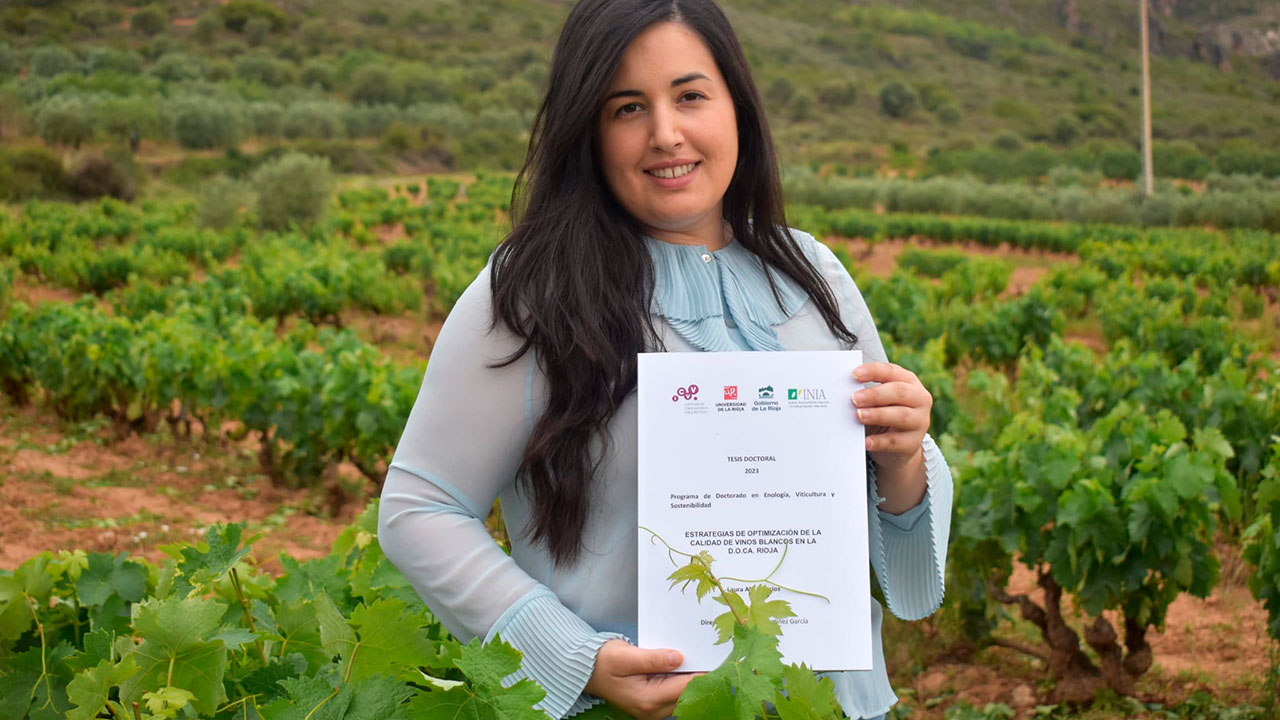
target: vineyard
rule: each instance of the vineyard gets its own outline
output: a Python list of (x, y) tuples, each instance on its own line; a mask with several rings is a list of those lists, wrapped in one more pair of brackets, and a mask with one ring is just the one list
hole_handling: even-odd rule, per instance
[[(480, 174), (342, 189), (318, 223), (265, 233), (247, 216), (219, 229), (202, 226), (191, 199), (150, 199), (133, 206), (110, 198), (79, 206), (33, 201), (0, 211), (0, 377), (9, 428), (22, 416), (105, 446), (140, 444), (153, 454), (222, 457), (265, 498), (324, 496), (334, 515), (323, 551), (265, 557), (250, 548), (282, 525), (200, 522), (200, 537), (165, 535), (166, 545), (135, 538), (133, 547), (47, 546), (0, 569), (0, 718), (536, 718), (543, 691), (529, 679), (504, 689), (500, 681), (519, 667), (519, 653), (502, 643), (464, 645), (447, 635), (377, 544), (375, 495), (416, 394), (436, 329), (502, 237), (514, 178), (506, 174)], [(1280, 639), (1280, 237), (1263, 230), (1169, 229), (898, 213), (799, 204), (789, 207), (789, 224), (824, 238), (858, 280), (892, 360), (916, 372), (934, 397), (931, 431), (949, 460), (957, 485), (945, 604), (923, 632), (894, 625), (887, 640), (912, 646), (889, 661), (896, 687), (944, 656), (997, 657), (1035, 678), (1035, 701), (1015, 710), (1007, 697), (977, 709), (956, 696), (906, 694), (894, 714), (952, 718), (1072, 717), (1089, 713), (1159, 717), (1267, 717), (1277, 712), (1280, 654), (1241, 660), (1241, 690), (1226, 698), (1161, 681), (1161, 639), (1174, 604), (1244, 583), (1254, 606), (1263, 654)], [(780, 662), (772, 649), (786, 605), (756, 594), (724, 600), (750, 620), (729, 632), (735, 651), (722, 669), (692, 683), (680, 717), (839, 718), (830, 686)], [(7, 472), (30, 442), (6, 437)], [(6, 483), (53, 483), (74, 494), (66, 479), (14, 478)], [(873, 261), (892, 246), (892, 270), (873, 271)], [(496, 542), (506, 541), (498, 508), (490, 519)], [(601, 705), (581, 718), (616, 717)], [(1027, 258), (1053, 258), (1027, 273)]]

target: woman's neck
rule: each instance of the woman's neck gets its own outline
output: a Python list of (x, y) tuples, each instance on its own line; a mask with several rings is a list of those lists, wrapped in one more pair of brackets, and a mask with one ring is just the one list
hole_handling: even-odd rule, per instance
[(729, 244), (732, 240), (732, 230), (728, 223), (721, 218), (714, 218), (709, 221), (695, 226), (673, 230), (650, 228), (646, 230), (647, 234), (666, 243), (684, 245), (705, 246), (707, 250), (713, 252), (721, 249)]

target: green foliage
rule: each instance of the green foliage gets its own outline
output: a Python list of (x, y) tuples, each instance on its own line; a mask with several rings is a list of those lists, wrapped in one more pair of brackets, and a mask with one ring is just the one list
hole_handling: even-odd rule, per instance
[(1261, 474), (1262, 478), (1254, 496), (1257, 518), (1241, 536), (1245, 544), (1244, 559), (1255, 568), (1248, 582), (1251, 593), (1261, 602), (1268, 612), (1268, 632), (1272, 639), (1280, 641), (1280, 436), (1273, 439), (1271, 459)]
[(79, 100), (58, 98), (46, 102), (41, 108), (37, 116), (37, 123), (40, 136), (49, 145), (62, 145), (78, 148), (93, 137), (93, 129), (88, 110)]
[(333, 184), (328, 160), (298, 153), (291, 153), (259, 168), (254, 174), (251, 182), (257, 195), (255, 208), (259, 223), (266, 229), (284, 230), (292, 225), (308, 226), (319, 220), (329, 200)]
[(273, 5), (262, 0), (230, 0), (219, 7), (219, 12), (226, 28), (236, 32), (243, 32), (249, 21), (254, 18), (262, 18), (268, 21), (272, 30), (277, 32), (283, 29), (288, 23), (288, 17), (283, 11)]
[(917, 103), (916, 93), (899, 81), (892, 81), (881, 87), (879, 94), (880, 108), (883, 113), (894, 118), (905, 118), (913, 112)]
[(1132, 180), (1137, 178), (1142, 170), (1142, 161), (1137, 152), (1131, 150), (1114, 148), (1104, 151), (1099, 160), (1099, 169), (1107, 178), (1115, 180)]
[(499, 640), (460, 646), (434, 618), (376, 544), (376, 502), (340, 535), (328, 557), (301, 564), (283, 555), (284, 576), (271, 578), (253, 567), (247, 554), (253, 538), (241, 539), (243, 525), (214, 525), (200, 544), (168, 546), (172, 559), (161, 566), (119, 555), (63, 551), (36, 555), (10, 573), (0, 573), (0, 654), (9, 659), (0, 667), (0, 706), (13, 717), (91, 719), (103, 714), (152, 720), (194, 716), (213, 717), (231, 710), (257, 717), (367, 720), (448, 717), (461, 710), (476, 718), (538, 718), (546, 715), (532, 707), (545, 693), (530, 679), (505, 688), (500, 682), (519, 667), (521, 654)]
[(70, 50), (64, 47), (56, 45), (45, 45), (32, 50), (28, 59), (28, 67), (30, 74), (36, 77), (53, 77), (63, 73), (69, 73), (78, 70), (79, 63), (74, 53)]
[(169, 22), (168, 18), (163, 8), (151, 5), (138, 8), (129, 18), (129, 25), (132, 30), (147, 37), (154, 36), (164, 31)]
[(239, 116), (224, 102), (203, 98), (191, 97), (175, 102), (171, 108), (172, 128), (174, 136), (183, 147), (193, 149), (202, 149), (228, 147), (238, 143), (240, 135), (240, 127)]
[(247, 193), (239, 182), (225, 176), (219, 176), (204, 184), (197, 195), (197, 209), (200, 226), (216, 229), (224, 229), (238, 222), (241, 208), (247, 199)]

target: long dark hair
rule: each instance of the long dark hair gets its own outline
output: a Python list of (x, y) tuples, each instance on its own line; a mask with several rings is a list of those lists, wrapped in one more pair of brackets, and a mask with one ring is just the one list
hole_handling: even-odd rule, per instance
[[(546, 94), (534, 120), (526, 160), (517, 177), (512, 197), (513, 230), (495, 252), (491, 273), (494, 324), (501, 322), (523, 340), (522, 346), (497, 366), (509, 365), (532, 349), (550, 387), (547, 408), (535, 424), (521, 459), (518, 489), (532, 497), (533, 512), (526, 536), (547, 548), (557, 564), (571, 564), (579, 555), (594, 476), (607, 454), (609, 421), (636, 385), (637, 353), (661, 344), (649, 314), (653, 290), (653, 270), (640, 225), (613, 197), (596, 159), (597, 118), (614, 71), (632, 40), (650, 25), (665, 21), (679, 22), (700, 36), (712, 54), (733, 98), (739, 137), (738, 163), (723, 200), (723, 213), (737, 241), (766, 264), (794, 279), (805, 289), (834, 335), (854, 344), (857, 339), (840, 320), (835, 295), (787, 232), (773, 143), (748, 64), (727, 18), (713, 0), (582, 0), (571, 10), (554, 49)], [(768, 277), (777, 303), (782, 304), (772, 273)], [(594, 457), (589, 443), (598, 436), (601, 450)]]

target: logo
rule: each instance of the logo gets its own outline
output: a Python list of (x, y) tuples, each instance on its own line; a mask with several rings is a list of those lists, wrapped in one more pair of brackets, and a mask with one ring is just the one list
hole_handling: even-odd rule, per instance
[(774, 389), (770, 384), (769, 386), (765, 386), (758, 389), (758, 399), (772, 399), (774, 396)]
[(738, 400), (738, 386), (724, 386), (724, 400)]
[(787, 393), (788, 407), (795, 408), (821, 409), (830, 406), (824, 388), (789, 388)]
[(686, 387), (681, 387), (676, 390), (676, 394), (671, 397), (673, 402), (677, 402), (681, 399), (687, 400), (697, 400), (697, 394), (700, 388), (695, 384), (691, 384)]

